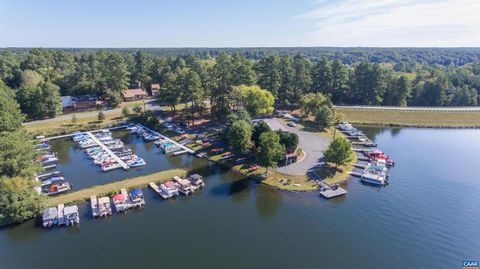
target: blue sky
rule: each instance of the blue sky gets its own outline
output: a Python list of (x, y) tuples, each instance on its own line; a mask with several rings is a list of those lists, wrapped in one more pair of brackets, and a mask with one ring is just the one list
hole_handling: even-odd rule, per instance
[(475, 0), (265, 0), (222, 1), (199, 0), (139, 0), (135, 1), (115, 0), (0, 0), (0, 47), (22, 46), (27, 47), (241, 47), (264, 46), (391, 46), (404, 47), (421, 46), (480, 46), (480, 1)]

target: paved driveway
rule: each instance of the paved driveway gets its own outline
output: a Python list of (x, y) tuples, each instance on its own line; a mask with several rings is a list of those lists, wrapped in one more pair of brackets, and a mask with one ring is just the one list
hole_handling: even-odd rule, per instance
[(327, 148), (329, 144), (329, 139), (320, 137), (310, 132), (302, 131), (296, 128), (290, 127), (283, 124), (282, 122), (275, 118), (263, 119), (273, 130), (278, 130), (278, 129), (287, 131), (292, 132), (297, 134), (299, 138), (299, 147), (304, 150), (306, 154), (305, 159), (300, 162), (277, 168), (276, 170), (282, 173), (290, 175), (301, 175), (310, 174), (310, 170), (322, 164), (324, 155), (322, 154)]

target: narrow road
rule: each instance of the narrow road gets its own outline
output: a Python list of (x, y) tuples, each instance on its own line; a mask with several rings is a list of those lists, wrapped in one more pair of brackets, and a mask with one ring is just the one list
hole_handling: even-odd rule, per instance
[(310, 171), (316, 167), (322, 164), (323, 154), (327, 148), (329, 144), (329, 139), (320, 137), (310, 132), (302, 131), (296, 128), (290, 127), (283, 124), (282, 122), (275, 118), (265, 119), (263, 120), (270, 126), (272, 130), (282, 130), (291, 132), (297, 134), (299, 138), (299, 146), (306, 154), (305, 159), (300, 162), (277, 168), (276, 170), (282, 173), (289, 175), (304, 175), (309, 174)]
[[(22, 124), (25, 125), (37, 124), (41, 123), (54, 122), (60, 121), (71, 120), (72, 117), (74, 113), (68, 113), (70, 114), (60, 115), (54, 118), (25, 122)], [(97, 116), (98, 112), (96, 109), (95, 111), (83, 112), (75, 113), (76, 118), (79, 119), (90, 117)], [(152, 111), (156, 111), (161, 110), (160, 106), (154, 105), (151, 100), (147, 100), (146, 103), (146, 109)], [(120, 113), (122, 110), (122, 108), (114, 108), (116, 109), (102, 110), (106, 117), (107, 116), (113, 114)]]
[(480, 112), (480, 107), (478, 106), (464, 107), (410, 107), (388, 106), (361, 106), (357, 105), (353, 106), (345, 106), (342, 105), (338, 106), (334, 106), (334, 108), (349, 109), (357, 109), (380, 110), (390, 110), (413, 111), (436, 111), (443, 112), (441, 111), (463, 112)]

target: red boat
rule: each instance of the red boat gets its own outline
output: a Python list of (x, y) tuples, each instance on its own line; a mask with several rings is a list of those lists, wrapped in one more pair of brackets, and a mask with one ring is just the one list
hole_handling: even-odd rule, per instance
[(394, 165), (394, 161), (387, 155), (385, 155), (382, 151), (378, 150), (374, 150), (376, 151), (370, 152), (367, 155), (367, 156), (370, 160), (375, 161), (381, 160), (385, 160), (386, 164), (392, 166)]
[(213, 149), (209, 152), (216, 153), (221, 153), (225, 150), (222, 148), (215, 148)]
[(251, 165), (247, 170), (248, 174), (249, 173), (253, 172), (259, 169), (259, 166), (257, 165)]

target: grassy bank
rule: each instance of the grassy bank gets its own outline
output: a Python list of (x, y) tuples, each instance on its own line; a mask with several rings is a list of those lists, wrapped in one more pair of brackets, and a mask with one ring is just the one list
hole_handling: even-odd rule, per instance
[(354, 109), (336, 108), (336, 112), (343, 114), (346, 121), (357, 124), (377, 125), (386, 126), (415, 127), (434, 127), (439, 128), (443, 127), (447, 128), (462, 127), (480, 127), (480, 112), (447, 111), (424, 111), (384, 110), (362, 109)]
[(99, 196), (104, 195), (109, 195), (113, 193), (119, 192), (120, 189), (123, 188), (129, 189), (147, 186), (149, 182), (162, 182), (166, 181), (170, 179), (174, 176), (179, 176), (184, 177), (188, 174), (185, 170), (181, 169), (174, 169), (155, 173), (149, 175), (132, 178), (114, 182), (102, 185), (93, 186), (89, 188), (84, 189), (66, 194), (53, 197), (49, 197), (47, 201), (47, 206), (54, 206), (62, 203), (65, 204), (70, 204), (82, 202), (87, 200), (93, 195)]

